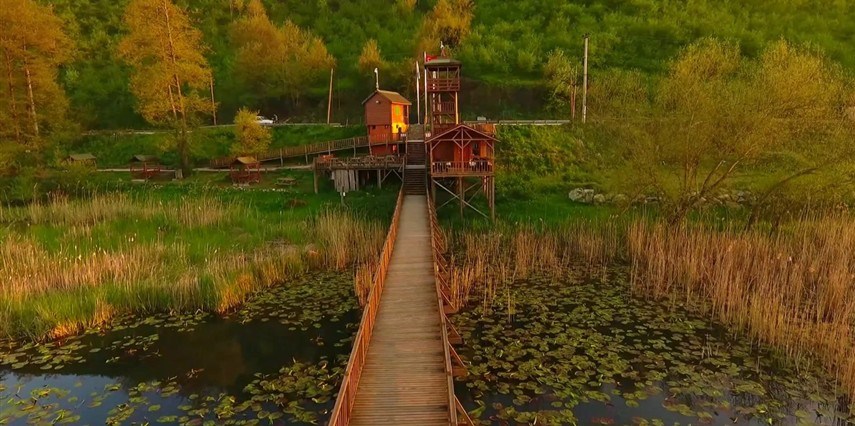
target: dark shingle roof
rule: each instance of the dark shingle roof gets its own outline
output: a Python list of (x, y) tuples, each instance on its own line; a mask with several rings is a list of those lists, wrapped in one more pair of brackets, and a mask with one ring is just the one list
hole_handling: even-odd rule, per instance
[(377, 90), (362, 102), (363, 105), (373, 97), (378, 94), (382, 96), (391, 102), (395, 104), (412, 105), (411, 102), (398, 93), (397, 92), (382, 90)]

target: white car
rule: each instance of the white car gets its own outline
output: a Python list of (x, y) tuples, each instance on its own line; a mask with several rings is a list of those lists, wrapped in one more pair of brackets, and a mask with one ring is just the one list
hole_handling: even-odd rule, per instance
[(263, 116), (257, 116), (256, 118), (256, 122), (263, 125), (270, 125), (274, 124), (274, 120), (267, 118)]

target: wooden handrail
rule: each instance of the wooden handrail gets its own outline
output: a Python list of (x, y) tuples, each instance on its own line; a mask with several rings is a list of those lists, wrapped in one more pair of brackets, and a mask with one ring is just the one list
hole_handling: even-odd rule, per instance
[[(299, 146), (285, 147), (269, 151), (257, 156), (259, 161), (268, 161), (277, 159), (282, 160), (286, 158), (298, 157), (318, 154), (320, 153), (360, 148), (369, 146), (368, 136), (360, 136), (344, 139), (320, 142)], [(234, 160), (235, 156), (229, 156), (216, 159), (211, 161), (211, 168), (216, 168), (228, 166)]]
[(492, 160), (484, 159), (474, 159), (470, 161), (436, 161), (431, 164), (431, 173), (435, 175), (441, 175), (445, 174), (450, 175), (460, 175), (492, 173), (493, 171), (493, 165)]
[(427, 200), (435, 278), (437, 298), (445, 362), (449, 425), (457, 426), (461, 420), (468, 426), (475, 426), (473, 422), (454, 394), (454, 371), (452, 365), (452, 357), (456, 358), (458, 362), (463, 364), (451, 345), (448, 335), (449, 324), (443, 306), (444, 295), (450, 293), (448, 278), (448, 267), (444, 255), (446, 247), (446, 242), (438, 222), (432, 197), (429, 190)]
[(359, 327), (348, 362), (329, 424), (331, 426), (344, 426), (349, 424), (360, 378), (366, 359), (368, 348), (379, 308), (379, 304), (393, 252), (404, 198), (403, 187), (399, 193), (391, 224), (381, 253), (378, 267), (376, 271)]

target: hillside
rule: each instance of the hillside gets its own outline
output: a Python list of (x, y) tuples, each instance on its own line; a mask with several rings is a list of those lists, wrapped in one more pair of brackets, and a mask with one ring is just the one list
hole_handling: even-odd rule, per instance
[[(608, 69), (636, 69), (653, 76), (663, 71), (665, 64), (686, 44), (709, 35), (737, 41), (749, 56), (757, 52), (767, 43), (783, 37), (793, 42), (814, 44), (849, 69), (855, 67), (855, 47), (849, 41), (855, 37), (855, 21), (845, 18), (855, 12), (855, 6), (845, 0), (728, 1), (696, 0), (587, 0), (570, 2), (562, 0), (476, 0), (470, 35), (455, 49), (455, 55), (464, 62), (468, 80), (462, 108), (467, 116), (484, 115), (497, 118), (551, 115), (545, 109), (546, 92), (540, 81), (547, 55), (552, 49), (563, 49), (570, 58), (580, 58), (582, 34), (591, 33), (592, 85), (596, 82), (597, 74)], [(334, 119), (341, 122), (361, 120), (358, 104), (373, 84), (373, 78), (357, 71), (358, 58), (367, 39), (376, 39), (384, 60), (397, 63), (394, 75), (383, 77), (385, 86), (393, 86), (411, 96), (405, 67), (417, 54), (418, 32), (435, 1), (417, 1), (410, 11), (406, 1), (358, 0), (266, 1), (265, 5), (272, 22), (281, 23), (288, 19), (323, 39), (337, 64)], [(145, 126), (134, 112), (134, 99), (128, 90), (128, 69), (115, 58), (115, 47), (123, 32), (122, 13), (127, 0), (41, 0), (54, 5), (55, 11), (64, 19), (78, 49), (73, 63), (60, 75), (71, 100), (74, 117), (90, 129)], [(178, 0), (181, 5), (187, 7), (209, 46), (207, 57), (213, 67), (221, 121), (229, 121), (237, 108), (246, 104), (283, 117), (318, 119), (325, 116), (327, 80), (320, 79), (305, 89), (306, 93), (299, 105), (284, 99), (259, 99), (248, 96), (232, 74), (235, 55), (229, 39), (230, 25), (239, 15), (240, 0)]]

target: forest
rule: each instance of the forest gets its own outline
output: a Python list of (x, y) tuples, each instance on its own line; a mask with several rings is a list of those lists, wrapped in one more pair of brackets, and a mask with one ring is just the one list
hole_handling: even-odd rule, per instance
[[(240, 69), (240, 51), (234, 39), (234, 26), (247, 14), (248, 0), (178, 0), (175, 4), (187, 10), (192, 24), (202, 32), (205, 58), (210, 63), (221, 121), (230, 122), (238, 108), (245, 106), (294, 120), (325, 120), (330, 67), (335, 68), (333, 121), (350, 122), (361, 120), (359, 103), (373, 86), (373, 65), (381, 68), (381, 85), (412, 95), (413, 62), (426, 50), (438, 54), (440, 36), (452, 47), (452, 54), (464, 62), (467, 81), (463, 110), (470, 114), (501, 118), (560, 116), (562, 111), (548, 110), (548, 91), (543, 82), (544, 67), (551, 51), (561, 50), (578, 68), (581, 64), (583, 34), (591, 34), (591, 84), (597, 84), (599, 74), (610, 69), (637, 70), (652, 77), (665, 71), (665, 64), (687, 44), (709, 35), (736, 42), (747, 55), (757, 55), (767, 43), (783, 37), (794, 43), (810, 42), (825, 51), (829, 57), (849, 68), (855, 66), (854, 46), (848, 41), (855, 37), (855, 22), (845, 19), (855, 6), (846, 1), (794, 0), (781, 1), (649, 0), (587, 0), (581, 1), (539, 0), (509, 1), (497, 0), (359, 0), (263, 1), (271, 23), (278, 26), (290, 22), (312, 39), (322, 42), (330, 57), (288, 93), (262, 88), (242, 77), (257, 72), (276, 80), (264, 67), (245, 73)], [(135, 108), (135, 98), (129, 89), (130, 69), (117, 56), (118, 43), (128, 30), (122, 19), (128, 0), (39, 0), (52, 7), (71, 43), (66, 47), (69, 60), (62, 65), (58, 78), (69, 99), (69, 117), (86, 128), (135, 128), (147, 125)]]

